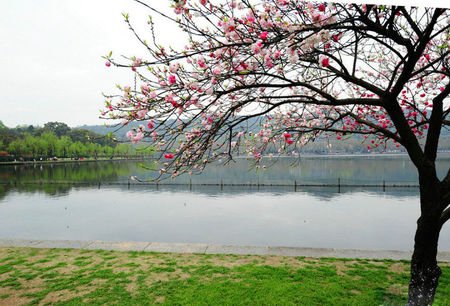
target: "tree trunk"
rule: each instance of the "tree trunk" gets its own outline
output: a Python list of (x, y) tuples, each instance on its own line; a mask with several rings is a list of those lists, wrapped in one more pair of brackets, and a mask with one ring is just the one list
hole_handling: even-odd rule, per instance
[(415, 238), (414, 250), (411, 262), (411, 278), (409, 286), (408, 306), (425, 305), (432, 305), (441, 271), (437, 264), (437, 255), (439, 234), (441, 229), (439, 220), (441, 212), (440, 205), (440, 201), (439, 182), (435, 176), (422, 173), (420, 176), (421, 215), (417, 222), (417, 228)]
[(438, 225), (438, 221), (431, 218), (424, 218), (423, 216), (419, 218), (415, 239), (414, 251), (411, 263), (411, 278), (409, 286), (409, 297), (408, 304), (409, 306), (424, 305), (431, 305), (434, 299), (435, 292), (438, 285), (438, 281), (441, 274), (441, 270), (437, 264), (437, 253), (439, 233), (440, 229)]

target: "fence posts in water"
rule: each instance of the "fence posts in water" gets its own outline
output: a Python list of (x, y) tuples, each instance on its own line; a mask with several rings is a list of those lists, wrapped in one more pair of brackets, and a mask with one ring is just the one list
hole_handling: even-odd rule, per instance
[(386, 185), (385, 184), (385, 180), (383, 180), (383, 192), (385, 192)]
[(297, 189), (297, 182), (295, 179), (294, 184), (294, 190), (296, 193)]
[(339, 177), (338, 179), (338, 193), (342, 192), (341, 191), (341, 182), (340, 184), (341, 179)]
[(220, 188), (221, 186), (221, 191), (223, 191), (223, 181), (221, 178)]

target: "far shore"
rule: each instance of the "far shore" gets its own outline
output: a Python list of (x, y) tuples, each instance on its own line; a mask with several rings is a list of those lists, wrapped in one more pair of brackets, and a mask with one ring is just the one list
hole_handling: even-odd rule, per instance
[(24, 165), (47, 164), (52, 164), (75, 163), (98, 162), (110, 162), (133, 161), (153, 160), (156, 158), (150, 157), (132, 157), (128, 158), (100, 158), (94, 159), (95, 158), (76, 159), (68, 159), (46, 160), (39, 160), (25, 161), (15, 160), (17, 161), (0, 162), (0, 166), (20, 165)]
[[(339, 153), (323, 154), (309, 153), (299, 154), (298, 156), (286, 155), (264, 155), (262, 159), (291, 158), (381, 158), (387, 158), (406, 157), (409, 155), (404, 152), (388, 152), (386, 153)], [(4, 162), (0, 162), (0, 166), (21, 165), (50, 164), (76, 163), (97, 162), (121, 162), (134, 161), (155, 160), (159, 159), (156, 157), (132, 157), (128, 158), (102, 158), (68, 159), (46, 160), (20, 161), (20, 160)], [(438, 152), (438, 157), (450, 157), (450, 151), (444, 151), (442, 152)], [(235, 159), (253, 159), (251, 156), (242, 155), (233, 157)]]

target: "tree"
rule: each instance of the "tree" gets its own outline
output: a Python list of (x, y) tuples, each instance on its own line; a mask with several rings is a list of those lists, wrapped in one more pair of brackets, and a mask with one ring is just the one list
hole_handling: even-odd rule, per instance
[(48, 157), (53, 157), (56, 155), (58, 140), (59, 140), (57, 136), (52, 132), (46, 131), (48, 132), (44, 132), (40, 137), (40, 139), (44, 144), (45, 146), (44, 155)]
[(127, 157), (128, 159), (130, 152), (131, 154), (131, 146), (128, 144), (123, 143), (119, 143), (115, 148), (115, 152), (117, 156), (122, 157)]
[(49, 122), (44, 124), (44, 130), (47, 131), (54, 133), (56, 136), (60, 137), (64, 135), (66, 135), (71, 131), (70, 127), (66, 124), (61, 122)]
[(2, 130), (6, 130), (9, 128), (7, 128), (5, 124), (4, 126), (4, 124), (0, 119), (0, 131)]
[(57, 142), (56, 147), (57, 156), (60, 157), (66, 158), (68, 156), (68, 152), (70, 145), (72, 141), (71, 141), (70, 137), (66, 136), (61, 136)]
[(446, 117), (450, 111), (444, 101), (450, 93), (449, 77), (450, 29), (449, 11), (444, 9), (422, 8), (407, 8), (400, 6), (331, 4), (281, 0), (253, 1), (248, 0), (196, 1), (176, 0), (171, 3), (177, 17), (162, 12), (141, 1), (135, 0), (156, 14), (179, 25), (189, 41), (184, 49), (167, 48), (158, 44), (152, 18), (148, 21), (150, 28), (148, 41), (136, 31), (127, 14), (123, 17), (133, 33), (148, 51), (148, 59), (131, 57), (126, 61), (115, 60), (110, 52), (106, 57), (106, 66), (131, 67), (138, 83), (133, 86), (123, 86), (121, 96), (107, 96), (104, 118), (146, 122), (138, 128), (130, 131), (127, 136), (135, 143), (146, 137), (151, 138), (168, 165), (159, 172), (174, 175), (189, 171), (201, 171), (207, 163), (219, 157), (229, 157), (244, 152), (259, 162), (265, 151), (276, 146), (281, 154), (292, 152), (323, 134), (333, 134), (339, 140), (353, 134), (362, 134), (367, 151), (392, 143), (397, 147), (403, 146), (419, 173), (421, 215), (417, 223), (409, 289), (409, 305), (427, 305), (432, 303), (441, 272), (436, 259), (440, 229), (450, 217), (450, 171), (442, 181), (437, 178), (435, 164), (441, 129), (450, 124)]
[(42, 157), (43, 151), (45, 150), (43, 142), (38, 139), (40, 138), (27, 134), (26, 134), (24, 139), (23, 140), (24, 150), (23, 154), (31, 155), (33, 158), (37, 158)]
[(17, 157), (22, 155), (25, 151), (26, 150), (23, 141), (19, 140), (15, 140), (11, 142), (10, 142), (8, 146), (8, 151), (12, 154)]

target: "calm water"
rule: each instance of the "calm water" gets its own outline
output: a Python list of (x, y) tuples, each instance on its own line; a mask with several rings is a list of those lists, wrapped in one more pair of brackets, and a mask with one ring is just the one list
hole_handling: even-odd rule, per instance
[[(212, 165), (201, 176), (183, 177), (166, 183), (193, 181), (193, 187), (169, 185), (151, 186), (133, 182), (128, 186), (129, 176), (137, 176), (141, 179), (149, 179), (153, 173), (135, 162), (109, 162), (0, 168), (0, 226), (0, 237), (5, 238), (101, 240), (112, 241), (128, 240), (134, 241), (185, 242), (244, 245), (264, 245), (407, 250), (412, 249), (415, 223), (419, 213), (418, 188), (387, 188), (384, 193), (382, 188), (355, 188), (307, 187), (294, 189), (294, 180), (299, 184), (316, 183), (336, 183), (339, 177), (342, 183), (379, 184), (384, 180), (388, 183), (417, 184), (417, 176), (406, 157), (371, 157), (335, 158), (303, 158), (297, 163), (291, 159), (282, 159), (267, 169), (253, 169), (245, 159), (240, 159), (226, 167)], [(196, 183), (256, 183), (293, 185), (284, 187), (269, 187), (195, 186)], [(450, 250), (450, 227), (447, 223), (443, 228), (440, 241), (440, 250)], [(439, 161), (439, 172), (443, 175), (450, 166), (450, 159), (445, 158)]]

